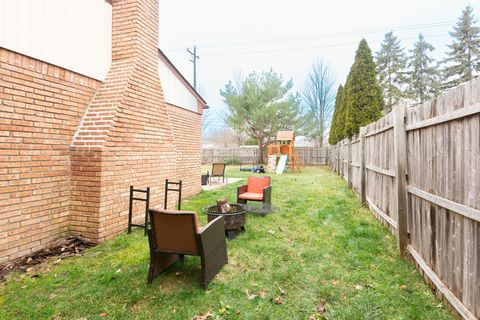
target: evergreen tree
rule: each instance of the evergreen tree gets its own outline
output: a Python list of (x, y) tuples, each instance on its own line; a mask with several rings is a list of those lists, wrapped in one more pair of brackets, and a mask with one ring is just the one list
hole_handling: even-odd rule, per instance
[(386, 100), (385, 109), (387, 113), (391, 111), (393, 106), (399, 103), (400, 100), (405, 97), (404, 93), (404, 89), (406, 82), (405, 71), (407, 63), (407, 59), (403, 49), (400, 45), (400, 42), (393, 32), (388, 32), (385, 36), (380, 49), (376, 54), (376, 60), (379, 83), (383, 89), (384, 95)]
[(419, 103), (429, 100), (438, 92), (439, 87), (438, 76), (439, 78), (439, 73), (434, 63), (434, 59), (429, 56), (429, 53), (433, 51), (434, 47), (425, 40), (424, 36), (420, 32), (418, 39), (415, 43), (410, 55), (408, 64), (409, 70), (409, 85), (408, 92), (411, 98), (415, 99)]
[(342, 85), (340, 84), (338, 88), (335, 100), (335, 104), (334, 111), (330, 128), (329, 137), (329, 142), (332, 146), (342, 139), (340, 137), (342, 133), (340, 131), (344, 124), (344, 119), (341, 119), (342, 107), (342, 99), (344, 90)]
[(456, 86), (463, 82), (471, 80), (477, 75), (480, 70), (480, 28), (476, 24), (473, 14), (473, 7), (467, 6), (463, 11), (461, 16), (454, 29), (450, 34), (453, 39), (452, 44), (448, 45), (450, 50), (447, 54), (448, 56), (444, 61), (447, 65), (444, 71), (443, 77), (444, 77), (443, 87), (448, 88)]
[(376, 66), (373, 60), (371, 51), (365, 39), (362, 39), (356, 52), (355, 62), (352, 66), (345, 85), (343, 102), (346, 113), (345, 132), (346, 136), (351, 137), (359, 132), (359, 128), (379, 119), (382, 115), (382, 111), (385, 104), (381, 88), (377, 81)]

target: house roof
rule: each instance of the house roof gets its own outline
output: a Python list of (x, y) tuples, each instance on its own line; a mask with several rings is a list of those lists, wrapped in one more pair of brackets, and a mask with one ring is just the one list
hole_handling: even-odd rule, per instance
[(186, 87), (195, 97), (199, 102), (202, 106), (204, 110), (209, 108), (206, 102), (200, 95), (178, 70), (162, 51), (158, 48), (159, 57), (168, 67), (175, 75)]
[(278, 141), (294, 141), (294, 131), (278, 131), (276, 139)]

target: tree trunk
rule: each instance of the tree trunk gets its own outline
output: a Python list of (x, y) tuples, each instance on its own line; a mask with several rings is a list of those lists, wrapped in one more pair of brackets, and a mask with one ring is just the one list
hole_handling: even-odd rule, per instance
[(259, 146), (259, 151), (258, 160), (258, 164), (263, 164), (264, 158), (263, 160), (264, 147), (262, 143), (260, 141)]

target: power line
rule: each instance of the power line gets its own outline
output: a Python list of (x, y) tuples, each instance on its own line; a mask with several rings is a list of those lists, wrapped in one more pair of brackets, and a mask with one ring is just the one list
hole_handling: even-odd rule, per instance
[[(198, 45), (198, 47), (205, 48), (216, 48), (246, 46), (254, 46), (258, 45), (280, 43), (289, 42), (310, 40), (330, 38), (340, 38), (358, 35), (362, 35), (390, 31), (404, 31), (420, 29), (434, 28), (450, 26), (456, 21), (442, 21), (440, 22), (436, 22), (430, 23), (409, 25), (379, 28), (353, 31), (346, 32), (328, 33), (313, 35), (307, 35), (290, 37), (286, 37), (269, 39), (246, 41), (242, 41), (226, 43), (206, 43)], [(185, 48), (178, 48), (174, 49), (166, 50), (166, 52), (173, 52), (183, 50)]]
[[(204, 57), (226, 56), (237, 55), (245, 55), (267, 53), (289, 52), (294, 51), (309, 50), (313, 49), (326, 48), (349, 46), (357, 45), (359, 43), (341, 43), (339, 44), (334, 44), (320, 45), (304, 47), (289, 48), (279, 49), (269, 49), (252, 51), (234, 52), (229, 52), (206, 54), (202, 56)], [(436, 35), (424, 36), (427, 38), (434, 38), (450, 36), (447, 34), (438, 34)], [(417, 37), (409, 37), (405, 38), (399, 38), (399, 40), (408, 40), (417, 39)], [(373, 43), (381, 42), (382, 40), (369, 41)]]

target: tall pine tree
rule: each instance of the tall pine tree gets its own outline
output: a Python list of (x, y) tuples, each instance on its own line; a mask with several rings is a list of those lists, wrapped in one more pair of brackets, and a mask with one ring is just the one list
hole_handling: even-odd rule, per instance
[[(344, 89), (341, 83), (338, 88), (335, 100), (335, 107), (330, 127), (329, 138), (329, 144), (333, 145), (342, 139), (343, 132), (345, 120), (344, 113), (342, 109), (342, 102)], [(343, 119), (342, 117), (343, 114)]]
[(420, 103), (431, 99), (439, 90), (439, 73), (433, 58), (429, 55), (435, 48), (425, 40), (424, 36), (420, 33), (417, 40), (414, 44), (413, 48), (410, 52), (411, 54), (408, 65), (409, 69), (408, 76), (409, 83), (408, 92), (411, 98)]
[(351, 137), (359, 132), (359, 128), (379, 119), (381, 117), (385, 102), (382, 94), (382, 90), (377, 80), (376, 67), (371, 51), (365, 39), (362, 39), (356, 52), (355, 61), (352, 66), (345, 85), (343, 102), (346, 112), (345, 135)]
[(405, 71), (407, 63), (407, 59), (403, 49), (400, 45), (400, 42), (393, 32), (388, 32), (385, 36), (380, 49), (376, 54), (376, 60), (379, 82), (383, 90), (386, 101), (385, 110), (387, 113), (391, 111), (393, 106), (397, 104), (401, 99), (405, 97), (404, 90), (406, 82)]
[(447, 53), (448, 57), (443, 61), (447, 65), (444, 70), (443, 75), (443, 87), (448, 88), (456, 86), (463, 82), (473, 79), (480, 71), (480, 28), (476, 25), (476, 21), (473, 15), (473, 7), (467, 6), (463, 11), (454, 29), (450, 34), (453, 39), (452, 44), (448, 45), (450, 51)]

